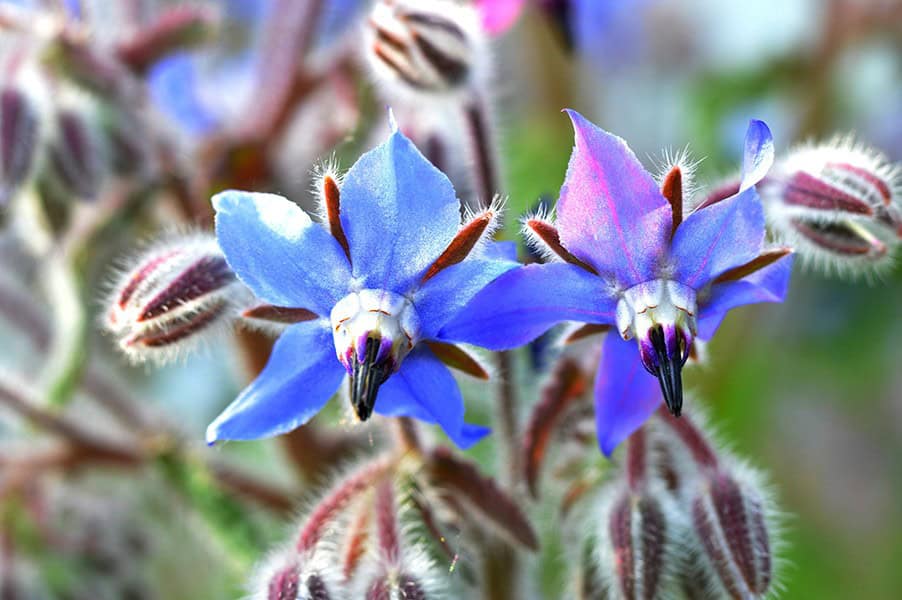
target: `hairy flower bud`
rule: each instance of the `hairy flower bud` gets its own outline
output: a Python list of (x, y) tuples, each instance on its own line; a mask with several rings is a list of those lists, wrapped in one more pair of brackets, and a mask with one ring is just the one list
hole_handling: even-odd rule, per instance
[(804, 259), (826, 269), (868, 274), (888, 264), (902, 234), (902, 168), (893, 164), (880, 152), (860, 145), (849, 139), (838, 138), (824, 144), (804, 147), (791, 152), (773, 168), (769, 176), (758, 187), (766, 209), (769, 223), (777, 235), (793, 246)]
[(105, 316), (105, 326), (118, 340), (120, 348), (136, 363), (150, 359), (164, 361), (193, 347), (218, 325), (228, 321), (248, 293), (238, 281), (226, 262), (214, 238), (198, 235), (178, 238), (155, 245), (136, 260), (133, 267), (115, 285), (110, 307)]
[(47, 165), (52, 181), (63, 194), (82, 200), (93, 200), (98, 192), (102, 181), (104, 164), (101, 141), (87, 111), (64, 108), (56, 114), (54, 134), (47, 150)]
[(284, 550), (274, 554), (269, 560), (263, 563), (256, 576), (252, 588), (255, 593), (253, 599), (264, 600), (330, 600), (336, 597), (337, 584), (324, 575), (325, 560), (321, 561), (324, 565), (312, 566), (290, 550)]
[(0, 88), (0, 207), (6, 204), (19, 186), (25, 181), (31, 169), (36, 152), (38, 137), (38, 124), (36, 112), (25, 93), (14, 87)]
[(773, 575), (773, 562), (770, 529), (766, 510), (767, 500), (754, 478), (741, 469), (734, 474), (719, 470), (712, 473), (703, 484), (692, 505), (692, 524), (701, 544), (704, 566), (708, 569), (710, 579), (722, 585), (722, 596), (740, 600), (763, 597), (771, 586)]
[(486, 50), (482, 39), (478, 16), (472, 8), (443, 0), (379, 0), (371, 12), (368, 31), (369, 37), (367, 57), (378, 80), (409, 94), (443, 94), (466, 90), (479, 75)]
[(608, 519), (608, 540), (613, 557), (611, 574), (620, 597), (629, 600), (660, 597), (662, 589), (662, 581), (665, 571), (665, 561), (668, 557), (667, 544), (668, 525), (659, 502), (653, 496), (644, 493), (637, 495), (626, 493), (615, 503)]

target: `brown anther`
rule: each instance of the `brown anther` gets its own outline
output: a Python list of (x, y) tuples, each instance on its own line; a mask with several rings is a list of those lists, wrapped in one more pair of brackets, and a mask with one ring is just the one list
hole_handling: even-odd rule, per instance
[(349, 244), (340, 220), (340, 191), (336, 181), (330, 175), (323, 176), (322, 185), (323, 200), (325, 205), (329, 227), (331, 233), (341, 246), (349, 260), (351, 260)]
[(595, 324), (590, 323), (582, 326), (574, 331), (566, 338), (565, 343), (568, 344), (581, 340), (594, 335), (605, 333), (611, 329), (611, 325)]
[(318, 319), (317, 314), (307, 309), (275, 306), (273, 305), (263, 304), (246, 309), (242, 314), (242, 317), (268, 321), (279, 323), (289, 324)]
[(562, 245), (558, 230), (551, 224), (539, 219), (530, 219), (526, 222), (526, 226), (533, 232), (544, 242), (547, 247), (563, 260), (567, 262), (578, 266), (598, 276), (597, 269), (584, 262), (572, 254)]
[(437, 342), (428, 342), (427, 340), (426, 344), (439, 360), (448, 366), (479, 379), (486, 380), (490, 378), (489, 374), (481, 364), (466, 352), (455, 345)]
[(793, 251), (789, 248), (775, 248), (764, 252), (753, 260), (743, 265), (736, 267), (725, 272), (715, 279), (714, 284), (739, 280), (769, 265), (786, 256)]
[(429, 267), (421, 279), (421, 283), (424, 283), (445, 269), (464, 260), (469, 255), (488, 227), (495, 214), (489, 210), (479, 215), (463, 226), (441, 255)]
[(682, 174), (680, 166), (677, 165), (672, 167), (665, 177), (661, 187), (661, 192), (671, 205), (672, 211), (672, 227), (671, 238), (675, 233), (683, 219), (683, 195)]

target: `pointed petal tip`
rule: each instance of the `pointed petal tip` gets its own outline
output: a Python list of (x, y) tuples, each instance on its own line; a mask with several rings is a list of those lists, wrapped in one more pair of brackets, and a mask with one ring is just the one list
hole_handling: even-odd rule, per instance
[(392, 134), (400, 133), (398, 124), (392, 106), (387, 106), (389, 125)]
[(454, 441), (459, 448), (463, 450), (468, 449), (483, 439), (491, 433), (491, 429), (487, 427), (464, 423)]
[(746, 133), (744, 145), (745, 145), (742, 169), (742, 179), (740, 191), (748, 188), (758, 183), (767, 173), (774, 161), (775, 150), (771, 130), (764, 121), (751, 119)]

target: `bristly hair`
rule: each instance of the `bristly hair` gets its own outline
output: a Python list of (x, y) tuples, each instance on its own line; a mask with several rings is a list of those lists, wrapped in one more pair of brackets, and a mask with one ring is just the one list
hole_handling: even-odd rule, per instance
[(470, 255), (475, 256), (481, 254), (486, 247), (491, 244), (495, 234), (503, 225), (503, 217), (507, 202), (507, 197), (499, 194), (496, 194), (487, 208), (472, 208), (468, 206), (464, 206), (461, 224), (462, 227), (474, 219), (486, 214), (490, 214), (490, 220), (486, 228), (481, 235)]
[(528, 221), (540, 221), (556, 228), (555, 224), (556, 218), (555, 211), (555, 207), (550, 207), (548, 203), (541, 202), (536, 208), (524, 214), (520, 219), (520, 231), (528, 246), (545, 262), (563, 262), (563, 258), (548, 246), (543, 239), (534, 232), (528, 225)]
[(696, 178), (697, 169), (704, 161), (706, 157), (694, 158), (688, 143), (680, 149), (666, 148), (661, 151), (660, 155), (650, 157), (655, 170), (654, 178), (659, 187), (662, 186), (666, 177), (674, 167), (679, 167), (681, 174), (682, 194), (684, 215), (684, 219), (699, 202), (697, 196), (700, 190)]
[(311, 192), (316, 202), (315, 210), (320, 222), (328, 224), (328, 219), (325, 199), (323, 195), (323, 180), (327, 177), (333, 178), (340, 191), (344, 181), (345, 172), (342, 171), (337, 155), (334, 152), (330, 155), (322, 159), (315, 164), (311, 170)]

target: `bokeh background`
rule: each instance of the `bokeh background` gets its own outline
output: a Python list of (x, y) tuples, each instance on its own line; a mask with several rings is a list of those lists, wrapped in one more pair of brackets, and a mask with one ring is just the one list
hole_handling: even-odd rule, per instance
[[(579, 20), (553, 22), (535, 6), (529, 7), (509, 31), (494, 39), (493, 102), (513, 237), (517, 219), (541, 197), (557, 198), (572, 143), (571, 128), (560, 110), (570, 106), (626, 140), (649, 168), (662, 160), (664, 149), (687, 149), (700, 162), (696, 179), (700, 188), (719, 182), (739, 164), (742, 135), (749, 118), (765, 119), (774, 133), (779, 155), (801, 141), (852, 132), (896, 161), (902, 160), (902, 3), (894, 0), (758, 0), (750, 3), (709, 0), (601, 0), (585, 3)], [(785, 516), (781, 598), (898, 598), (902, 586), (902, 406), (902, 267), (890, 268), (876, 277), (836, 278), (798, 266), (785, 305), (743, 308), (731, 314), (708, 350), (707, 364), (687, 372), (686, 383), (734, 450), (768, 473)], [(106, 561), (42, 541), (40, 522), (14, 502), (4, 502), (4, 544), (15, 540), (16, 569), (50, 589), (64, 589), (74, 579), (95, 578), (104, 597), (120, 597), (105, 578), (134, 578), (140, 598), (233, 598), (255, 556), (284, 537), (286, 515), (236, 507), (236, 533), (224, 542), (212, 535), (184, 496), (168, 489), (160, 472), (146, 468), (123, 473), (98, 469), (52, 474), (42, 498), (62, 508), (47, 511), (58, 529), (93, 541), (110, 551)], [(175, 53), (148, 70), (148, 119), (178, 140), (176, 156), (189, 165), (201, 142), (242, 119), (255, 99), (265, 103), (269, 89), (253, 77), (260, 65), (254, 48), (288, 42), (264, 33), (270, 2), (236, 0), (218, 3), (232, 28), (197, 49)], [(352, 101), (340, 84), (291, 120), (291, 130), (273, 156), (275, 176), (256, 174), (254, 158), (236, 150), (208, 183), (211, 192), (244, 168), (242, 181), (275, 190), (310, 206), (309, 172), (313, 162), (334, 152), (345, 169), (385, 126), (384, 103), (363, 77), (351, 76)], [(201, 446), (205, 427), (247, 381), (249, 367), (233, 344), (218, 344), (165, 369), (131, 368), (93, 325), (89, 344), (96, 359), (151, 416), (176, 423), (190, 445)], [(35, 292), (39, 271), (23, 248), (22, 231), (7, 226), (0, 235), (1, 278), (33, 300), (36, 326), (0, 319), (0, 366), (31, 383), (42, 375), (43, 354), (35, 329), (52, 328), (53, 299)], [(276, 486), (304, 491), (322, 473), (295, 468), (300, 448), (272, 440), (224, 447), (215, 452)], [(110, 36), (128, 9), (150, 15), (165, 2), (32, 2), (3, 0), (0, 4), (49, 11), (89, 23), (92, 35)], [(312, 60), (324, 60), (336, 47), (352, 54), (361, 46), (356, 32), (367, 3), (341, 0), (322, 14)], [(107, 264), (167, 223), (167, 208), (95, 247), (98, 265)], [(35, 430), (0, 408), (0, 439), (9, 457), (34, 443)], [(549, 538), (535, 586), (548, 598), (560, 584), (558, 543)], [(344, 435), (356, 435), (339, 407), (316, 418)], [(479, 386), (467, 388), (476, 420), (489, 420)], [(90, 277), (94, 313), (102, 306), (101, 267)], [(536, 378), (524, 375), (522, 394), (530, 403), (537, 399)], [(489, 441), (472, 453), (489, 467), (495, 459)], [(91, 405), (79, 394), (71, 410), (91, 416)], [(0, 578), (12, 572), (10, 553), (0, 556)], [(0, 27), (0, 48), (8, 46), (13, 33)], [(204, 503), (205, 486), (188, 486)], [(0, 472), (0, 491), (11, 474)], [(312, 145), (312, 136), (331, 143)]]

